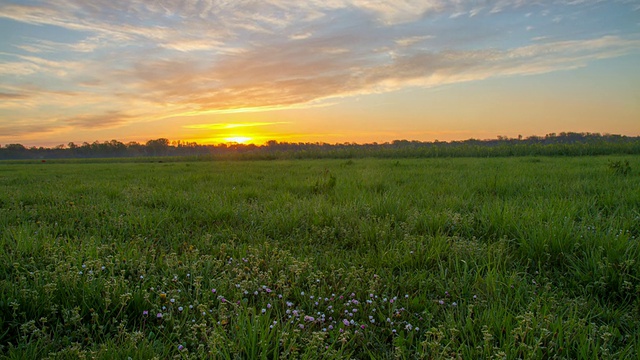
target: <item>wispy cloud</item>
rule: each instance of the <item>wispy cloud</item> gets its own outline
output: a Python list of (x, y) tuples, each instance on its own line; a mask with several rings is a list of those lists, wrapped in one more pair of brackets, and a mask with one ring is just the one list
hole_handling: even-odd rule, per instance
[(80, 115), (68, 118), (61, 119), (61, 122), (69, 126), (87, 129), (114, 127), (123, 123), (132, 116), (116, 111), (107, 111), (109, 112), (98, 114), (90, 114)]
[(247, 123), (223, 123), (201, 124), (185, 125), (184, 128), (193, 129), (219, 130), (225, 130), (238, 128), (253, 127), (269, 126), (274, 125), (289, 124), (289, 122), (251, 122)]

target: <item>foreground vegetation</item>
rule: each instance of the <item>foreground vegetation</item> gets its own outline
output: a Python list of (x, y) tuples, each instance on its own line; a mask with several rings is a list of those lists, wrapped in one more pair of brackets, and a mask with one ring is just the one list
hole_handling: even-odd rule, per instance
[(237, 162), (99, 163), (0, 164), (0, 358), (100, 359), (233, 358), (428, 358), (432, 359), (549, 358), (568, 359), (639, 358), (640, 336), (640, 181), (638, 156), (562, 158), (522, 157), (483, 159), (376, 159)]

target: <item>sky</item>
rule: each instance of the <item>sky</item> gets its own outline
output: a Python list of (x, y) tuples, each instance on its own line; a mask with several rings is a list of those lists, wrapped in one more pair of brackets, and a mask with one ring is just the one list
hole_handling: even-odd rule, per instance
[(30, 147), (112, 140), (144, 142), (157, 137), (206, 144), (228, 142), (267, 142), (383, 143), (398, 140), (441, 141), (541, 135), (566, 131), (640, 135), (640, 0), (377, 0), (317, 0), (295, 1), (273, 0), (0, 0), (0, 145), (19, 143)]

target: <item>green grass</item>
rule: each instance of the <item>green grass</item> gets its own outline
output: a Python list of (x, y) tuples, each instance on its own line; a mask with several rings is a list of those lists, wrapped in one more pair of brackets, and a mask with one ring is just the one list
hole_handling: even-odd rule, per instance
[(609, 156), (564, 158), (520, 157), (495, 159), (388, 159), (131, 163), (0, 163), (0, 359), (214, 358), (228, 359), (263, 358), (449, 359), (536, 358), (574, 359), (639, 358), (640, 330), (640, 156)]

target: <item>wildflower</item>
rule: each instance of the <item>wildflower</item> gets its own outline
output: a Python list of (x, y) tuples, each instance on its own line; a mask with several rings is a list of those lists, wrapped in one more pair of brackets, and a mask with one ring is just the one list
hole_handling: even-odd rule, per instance
[(164, 293), (162, 293), (159, 295), (161, 300), (165, 300), (166, 298), (166, 294)]
[(163, 314), (162, 313), (158, 313), (157, 316), (158, 319), (162, 319), (163, 318)]
[(183, 351), (185, 349), (183, 345), (180, 344), (178, 347), (179, 352), (180, 351)]
[(442, 305), (444, 305), (444, 301), (443, 300), (439, 300), (439, 304)]
[(333, 330), (334, 326), (333, 328), (333, 325), (329, 325), (328, 328), (329, 330)]
[(262, 308), (261, 311), (262, 314), (265, 314), (266, 313), (266, 309), (264, 308)]
[(452, 305), (454, 307), (458, 306), (457, 305), (457, 302), (453, 302)]
[(170, 301), (171, 303), (175, 303), (175, 298), (171, 298)]
[(181, 312), (183, 311), (183, 307), (181, 306), (177, 309)]
[(301, 294), (303, 297), (305, 295), (304, 291), (302, 291)]
[(149, 312), (148, 310), (143, 310), (143, 316), (148, 316)]
[(360, 326), (363, 331), (366, 327), (364, 324)]
[(214, 288), (211, 290), (213, 291), (211, 292), (215, 294), (217, 290)]
[(299, 324), (300, 329), (304, 329), (304, 324)]
[(473, 299), (476, 300), (477, 299), (477, 295), (473, 295)]
[(268, 310), (269, 308), (270, 310), (272, 306), (269, 302), (267, 305)]
[(312, 322), (316, 319), (313, 318), (315, 317), (309, 316), (308, 315), (304, 317), (304, 320), (308, 322)]
[(343, 323), (345, 326), (349, 326), (350, 325), (349, 320), (345, 319), (343, 319)]

